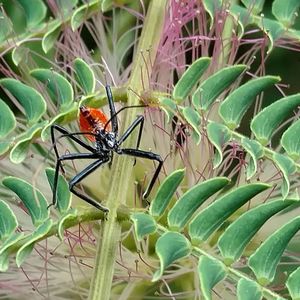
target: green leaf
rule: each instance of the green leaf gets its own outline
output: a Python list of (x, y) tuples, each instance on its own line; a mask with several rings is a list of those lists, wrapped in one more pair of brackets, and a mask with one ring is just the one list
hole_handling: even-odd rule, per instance
[(113, 0), (102, 0), (101, 5), (101, 10), (102, 12), (106, 12), (112, 9), (113, 5)]
[(249, 81), (232, 92), (221, 104), (219, 108), (219, 113), (222, 118), (226, 124), (230, 129), (234, 129), (239, 127), (241, 121), (243, 116), (256, 98), (254, 98), (263, 91), (269, 87), (280, 81), (280, 77), (270, 76), (265, 76), (259, 78), (253, 79)]
[(202, 75), (208, 67), (210, 63), (211, 59), (206, 57), (202, 57), (192, 63), (189, 67), (184, 73), (179, 80), (175, 86), (173, 92), (173, 98), (178, 104), (184, 101), (188, 95), (189, 95), (193, 88), (198, 82)]
[(6, 40), (12, 31), (12, 25), (9, 19), (6, 15), (3, 14), (2, 10), (0, 10), (0, 41), (1, 43)]
[(8, 205), (2, 200), (0, 200), (0, 240), (2, 241), (6, 239), (14, 233), (18, 225), (18, 223), (15, 215)]
[(12, 144), (13, 144), (13, 140), (9, 140), (7, 141), (0, 141), (0, 155), (2, 155), (6, 153), (9, 149)]
[(4, 178), (2, 182), (4, 186), (5, 186), (14, 192), (18, 196), (25, 206), (30, 214), (34, 225), (38, 226), (44, 222), (48, 218), (49, 214), (47, 207), (47, 202), (43, 194), (37, 189), (25, 181), (21, 179), (14, 177), (10, 176)]
[(221, 236), (218, 242), (218, 246), (223, 257), (226, 265), (229, 265), (233, 262), (238, 260), (241, 256), (245, 248), (250, 241), (267, 220), (270, 219), (274, 214), (297, 202), (292, 200), (277, 200), (271, 202), (262, 204), (246, 212), (230, 225)]
[(216, 11), (221, 11), (222, 7), (222, 0), (217, 0), (213, 1), (209, 0), (203, 0), (203, 4), (205, 9), (208, 13), (211, 19), (211, 24), (215, 23), (214, 22), (214, 18)]
[(97, 0), (96, 1), (90, 2), (86, 4), (82, 5), (73, 12), (71, 19), (71, 26), (73, 31), (74, 31), (84, 23), (94, 12), (99, 11), (101, 1)]
[(25, 238), (26, 240), (23, 245), (19, 249), (17, 252), (16, 257), (16, 263), (19, 268), (21, 265), (31, 253), (36, 242), (40, 239), (44, 237), (50, 230), (52, 226), (53, 222), (51, 219), (46, 219), (48, 220), (44, 220), (43, 224), (42, 224), (32, 233)]
[(70, 109), (74, 99), (74, 94), (73, 89), (71, 85), (63, 76), (56, 72), (52, 70), (48, 69), (36, 69), (29, 72), (33, 77), (42, 82), (46, 85), (49, 93), (52, 99), (60, 104), (60, 112), (64, 112)]
[(70, 110), (68, 110), (57, 115), (51, 119), (49, 123), (47, 123), (46, 127), (45, 125), (41, 133), (41, 137), (43, 141), (45, 141), (49, 138), (51, 129), (51, 126), (54, 124), (66, 124), (76, 119), (77, 118), (78, 110), (77, 103), (73, 103), (69, 109)]
[(297, 15), (297, 12), (300, 6), (300, 4), (299, 0), (285, 0), (287, 1), (274, 0), (273, 4), (272, 5), (272, 12), (275, 17), (288, 28), (288, 27), (292, 26), (294, 22)]
[(17, 0), (24, 10), (26, 17), (26, 19), (27, 27), (32, 28), (39, 24), (46, 16), (47, 10), (47, 8), (42, 0), (30, 0), (32, 1), (24, 0)]
[(213, 159), (213, 166), (215, 170), (221, 163), (223, 159), (223, 153), (222, 149), (223, 145), (229, 141), (231, 136), (229, 131), (227, 127), (221, 124), (213, 122), (212, 122), (208, 124), (207, 129), (207, 134), (210, 141), (214, 146), (216, 149), (215, 155)]
[(159, 99), (160, 103), (160, 107), (165, 113), (167, 117), (167, 123), (169, 123), (171, 119), (172, 119), (174, 115), (177, 110), (177, 106), (175, 102), (172, 99), (168, 98), (161, 98)]
[(237, 296), (238, 300), (261, 300), (262, 298), (262, 291), (260, 286), (254, 281), (249, 279), (242, 278), (238, 281), (237, 290)]
[(19, 66), (20, 63), (26, 61), (26, 59), (28, 56), (30, 50), (26, 47), (21, 45), (17, 45), (19, 46), (14, 47), (11, 54), (13, 63), (17, 66)]
[(62, 215), (58, 222), (58, 235), (61, 241), (62, 239), (63, 241), (64, 233), (64, 226), (67, 221), (71, 221), (72, 219), (76, 219), (78, 214), (77, 209), (72, 209), (71, 207), (66, 213)]
[(155, 233), (157, 229), (157, 225), (155, 220), (154, 220), (152, 216), (144, 213), (135, 213), (130, 216), (130, 217), (134, 224), (136, 236), (137, 236), (137, 240), (140, 241), (146, 236), (150, 234)]
[(10, 78), (5, 78), (0, 80), (0, 84), (12, 94), (18, 101), (23, 107), (28, 121), (30, 125), (36, 124), (42, 116), (46, 111), (46, 103), (44, 99), (40, 93), (31, 87), (24, 84), (17, 80)]
[(22, 232), (18, 232), (11, 234), (4, 242), (0, 248), (0, 270), (1, 272), (5, 272), (8, 270), (9, 264), (9, 259), (10, 249), (14, 247), (14, 245), (24, 237), (24, 233)]
[(260, 284), (264, 285), (268, 284), (273, 281), (276, 272), (276, 268), (285, 249), (287, 245), (291, 239), (297, 232), (300, 228), (300, 217), (297, 217), (292, 220), (277, 230), (262, 243), (255, 253), (251, 255), (249, 259), (248, 264), (253, 271)]
[(274, 153), (273, 158), (273, 159), (275, 163), (281, 171), (283, 175), (283, 182), (281, 186), (281, 189), (282, 195), (284, 199), (288, 196), (290, 188), (290, 184), (289, 180), (291, 175), (296, 172), (296, 167), (293, 161), (289, 158), (283, 155), (278, 153)]
[(252, 14), (256, 15), (260, 13), (262, 11), (264, 4), (265, 0), (254, 0), (256, 1), (250, 0), (242, 0), (242, 2)]
[(207, 180), (196, 185), (187, 191), (176, 203), (168, 213), (168, 223), (170, 228), (178, 230), (182, 229), (202, 203), (229, 183), (229, 179), (222, 177), (217, 177)]
[(0, 137), (1, 139), (8, 135), (9, 133), (15, 129), (16, 125), (16, 121), (13, 113), (7, 104), (0, 98)]
[(95, 77), (93, 72), (89, 65), (81, 59), (77, 58), (74, 62), (74, 67), (79, 83), (83, 89), (86, 95), (88, 95), (94, 92), (95, 88)]
[(215, 201), (210, 205), (200, 212), (191, 222), (189, 226), (189, 234), (191, 238), (193, 243), (197, 244), (208, 239), (215, 230), (220, 227), (223, 222), (238, 209), (255, 196), (271, 186), (263, 183), (253, 183), (241, 186), (227, 193)]
[(198, 271), (200, 282), (201, 291), (205, 300), (210, 300), (212, 299), (211, 292), (215, 285), (226, 278), (227, 271), (225, 266), (222, 263), (215, 259), (211, 257), (203, 256), (203, 255), (199, 258), (198, 267)]
[[(69, 209), (71, 204), (71, 194), (69, 188), (68, 182), (66, 180), (63, 176), (59, 174), (57, 188), (57, 195), (56, 193), (57, 199), (57, 207), (61, 215), (65, 214)], [(55, 169), (49, 168), (48, 167), (45, 171), (49, 183), (52, 191), (53, 193), (53, 186), (55, 173)]]
[(63, 0), (55, 0), (58, 6), (58, 8), (60, 11), (60, 13), (65, 19), (72, 13), (73, 9), (77, 4), (78, 0), (67, 0), (69, 1)]
[(150, 214), (154, 217), (158, 217), (162, 215), (165, 211), (173, 196), (176, 190), (182, 181), (184, 177), (185, 173), (185, 169), (180, 169), (173, 172), (167, 177), (164, 180), (159, 187), (154, 199), (151, 202), (149, 210)]
[(300, 299), (300, 284), (299, 286), (300, 278), (300, 267), (298, 267), (295, 271), (291, 273), (286, 283), (286, 285), (289, 291), (290, 296), (295, 300)]
[(192, 108), (190, 107), (184, 107), (182, 111), (184, 117), (187, 122), (192, 128), (195, 135), (195, 143), (198, 145), (200, 143), (201, 139), (201, 134), (199, 130), (200, 125), (201, 121), (201, 118), (198, 112)]
[(249, 138), (245, 137), (244, 136), (241, 140), (241, 144), (244, 149), (246, 150), (250, 157), (246, 168), (247, 180), (248, 180), (253, 176), (254, 176), (257, 170), (257, 162), (264, 154), (264, 150), (260, 143), (254, 140), (250, 140)]
[(40, 136), (42, 129), (47, 123), (49, 121), (43, 121), (45, 122), (35, 124), (25, 132), (20, 135), (17, 142), (13, 147), (10, 153), (10, 159), (13, 163), (17, 164), (23, 162), (26, 157), (32, 142), (35, 138)]
[(291, 96), (285, 97), (266, 107), (252, 119), (251, 125), (251, 129), (260, 143), (263, 145), (267, 145), (269, 142), (273, 133), (278, 127), (286, 118), (292, 114), (293, 110), (297, 108), (300, 104), (300, 94), (296, 94)]
[(247, 66), (243, 65), (236, 65), (230, 66), (222, 69), (204, 81), (197, 89), (193, 95), (192, 98), (193, 105), (197, 108), (205, 111), (209, 109), (214, 101), (216, 100), (219, 95), (223, 92), (246, 70)]
[(300, 156), (300, 134), (299, 136), (300, 128), (300, 120), (298, 120), (290, 126), (283, 134), (281, 140), (281, 144), (289, 156), (295, 161), (299, 160)]
[(191, 246), (189, 240), (183, 235), (179, 233), (175, 232), (165, 232), (157, 241), (155, 247), (156, 254), (158, 255), (160, 262), (160, 269), (155, 272), (152, 279), (152, 282), (159, 280), (163, 273), (166, 268), (170, 265), (177, 260), (186, 256), (190, 254), (191, 250)]
[(49, 50), (52, 49), (57, 40), (61, 30), (61, 25), (62, 25), (61, 21), (57, 20), (55, 20), (52, 24), (51, 28), (45, 33), (42, 39), (42, 48), (45, 53), (48, 53)]

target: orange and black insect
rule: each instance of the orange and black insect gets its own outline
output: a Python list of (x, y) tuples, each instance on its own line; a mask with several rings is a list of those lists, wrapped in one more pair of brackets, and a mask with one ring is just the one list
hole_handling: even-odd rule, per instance
[[(70, 132), (64, 128), (56, 124), (52, 125), (51, 130), (51, 135), (53, 147), (56, 157), (56, 166), (54, 180), (52, 205), (56, 205), (57, 201), (57, 190), (59, 171), (60, 169), (65, 172), (61, 162), (71, 160), (92, 159), (96, 160), (89, 164), (69, 181), (69, 188), (71, 192), (90, 204), (104, 212), (109, 212), (107, 208), (78, 189), (77, 185), (90, 174), (104, 164), (111, 161), (114, 153), (121, 155), (126, 155), (153, 160), (158, 162), (158, 166), (146, 190), (142, 197), (147, 198), (150, 193), (162, 167), (163, 161), (159, 155), (149, 151), (144, 151), (139, 149), (144, 122), (144, 116), (138, 116), (135, 120), (119, 138), (117, 114), (126, 109), (136, 107), (146, 107), (143, 105), (129, 106), (121, 108), (118, 112), (116, 112), (110, 87), (106, 86), (107, 97), (110, 110), (110, 119), (100, 110), (84, 106), (80, 106), (79, 121), (80, 132)], [(83, 147), (87, 151), (84, 153), (75, 153), (59, 155), (56, 144), (55, 131), (57, 131), (62, 135), (59, 137), (66, 137)], [(137, 141), (136, 148), (121, 148), (122, 143), (126, 140), (133, 131), (139, 125), (139, 131)], [(77, 136), (84, 135), (93, 145), (82, 140)]]

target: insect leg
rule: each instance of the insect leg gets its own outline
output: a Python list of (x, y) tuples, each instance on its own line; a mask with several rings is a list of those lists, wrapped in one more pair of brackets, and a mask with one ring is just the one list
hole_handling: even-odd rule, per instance
[(112, 127), (112, 132), (117, 133), (118, 133), (118, 121), (117, 119), (115, 107), (112, 94), (111, 89), (109, 85), (107, 85), (105, 86), (108, 102), (110, 110), (110, 116)]
[(119, 154), (124, 154), (136, 157), (138, 157), (157, 161), (159, 163), (157, 168), (146, 190), (143, 195), (143, 198), (146, 199), (149, 195), (153, 187), (155, 182), (157, 179), (163, 164), (163, 161), (160, 155), (156, 154), (152, 152), (149, 152), (136, 149), (131, 149), (125, 148), (127, 149), (121, 149), (121, 153)]
[[(137, 126), (140, 126), (137, 140), (136, 149), (138, 149), (140, 144), (142, 133), (143, 128), (144, 124), (144, 116), (138, 116), (135, 121), (134, 121), (120, 138), (118, 142), (118, 146), (119, 146), (124, 142)], [(134, 166), (136, 163), (136, 158), (134, 161)]]
[(77, 153), (73, 154), (69, 154), (63, 155), (59, 157), (58, 158), (56, 162), (55, 174), (54, 177), (53, 186), (53, 190), (52, 205), (51, 203), (48, 207), (52, 206), (51, 205), (55, 206), (57, 202), (57, 187), (58, 183), (59, 169), (61, 166), (61, 162), (67, 160), (86, 159), (95, 159), (99, 158), (99, 155), (94, 153)]
[[(61, 133), (65, 136), (69, 138), (80, 145), (84, 148), (92, 152), (96, 151), (95, 150), (94, 148), (82, 141), (76, 137), (72, 135), (69, 131), (62, 127), (56, 124), (55, 124), (51, 126), (51, 136), (52, 146), (53, 146), (57, 161), (60, 157), (57, 148), (57, 144), (55, 136), (55, 130)], [(64, 173), (64, 170), (61, 164), (60, 163), (60, 167), (63, 173)], [(67, 135), (71, 134), (70, 135), (70, 136)]]
[(104, 157), (94, 162), (89, 165), (70, 180), (69, 185), (70, 191), (74, 194), (95, 207), (98, 209), (102, 210), (103, 212), (107, 212), (110, 210), (96, 201), (89, 197), (74, 189), (76, 184), (77, 184), (91, 173), (101, 166), (103, 164), (109, 161), (109, 157)]

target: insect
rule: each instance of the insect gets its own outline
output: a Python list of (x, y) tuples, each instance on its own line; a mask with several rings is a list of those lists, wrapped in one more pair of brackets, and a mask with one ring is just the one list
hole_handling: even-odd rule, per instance
[[(146, 190), (143, 195), (143, 198), (147, 198), (151, 191), (162, 167), (163, 161), (159, 154), (148, 151), (144, 151), (139, 149), (144, 123), (144, 116), (138, 116), (119, 138), (119, 133), (117, 115), (124, 109), (136, 107), (145, 107), (145, 105), (139, 105), (123, 107), (116, 112), (110, 86), (105, 86), (110, 112), (110, 119), (102, 111), (84, 106), (80, 106), (79, 120), (80, 132), (70, 132), (64, 128), (56, 124), (52, 125), (51, 130), (51, 136), (53, 147), (56, 157), (56, 165), (53, 186), (53, 192), (52, 205), (56, 206), (57, 200), (57, 189), (59, 172), (60, 168), (64, 174), (64, 169), (62, 165), (62, 161), (72, 161), (86, 159), (93, 159), (94, 161), (88, 165), (81, 171), (72, 178), (69, 182), (69, 190), (78, 197), (104, 212), (108, 212), (109, 209), (80, 191), (77, 185), (85, 178), (104, 164), (111, 162), (114, 153), (121, 155), (126, 155), (157, 161), (158, 165), (154, 174)], [(86, 153), (74, 153), (59, 155), (57, 148), (57, 142), (55, 136), (55, 131), (57, 131), (62, 135), (59, 137), (67, 137), (85, 149)], [(139, 127), (136, 148), (121, 148), (122, 144), (138, 126)], [(84, 135), (93, 145), (78, 138), (79, 135)]]

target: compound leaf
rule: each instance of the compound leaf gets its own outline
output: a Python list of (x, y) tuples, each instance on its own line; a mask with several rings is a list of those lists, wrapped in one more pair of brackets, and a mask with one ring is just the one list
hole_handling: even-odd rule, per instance
[(16, 121), (13, 113), (7, 104), (0, 98), (0, 138), (4, 138), (6, 136), (12, 131), (15, 129), (16, 125)]
[(200, 212), (191, 222), (189, 226), (189, 234), (191, 238), (193, 243), (200, 243), (208, 239), (213, 232), (232, 214), (238, 209), (255, 196), (259, 193), (265, 190), (271, 186), (263, 183), (254, 183), (242, 186), (241, 186), (227, 193), (215, 201), (210, 205)]
[(297, 161), (300, 157), (300, 134), (299, 136), (300, 128), (300, 120), (298, 120), (288, 128), (283, 134), (281, 140), (281, 144), (289, 156), (295, 161)]
[(300, 284), (299, 286), (300, 278), (300, 267), (298, 267), (295, 271), (291, 273), (286, 283), (286, 285), (289, 291), (289, 293), (293, 300), (294, 299), (300, 299)]
[(286, 27), (288, 28), (288, 27), (292, 26), (295, 20), (297, 12), (300, 6), (300, 2), (297, 0), (285, 0), (287, 1), (274, 0), (273, 4), (272, 5), (272, 12), (275, 17)]
[(230, 133), (227, 127), (221, 124), (213, 122), (212, 122), (208, 124), (207, 129), (207, 134), (210, 141), (215, 147), (217, 151), (216, 150), (215, 155), (213, 159), (213, 163), (214, 169), (218, 167), (221, 163), (223, 159), (223, 153), (222, 149), (223, 145), (229, 141), (230, 139)]
[(154, 217), (158, 217), (162, 215), (165, 211), (176, 190), (182, 181), (184, 177), (185, 173), (185, 169), (180, 169), (173, 172), (167, 177), (164, 180), (159, 187), (154, 199), (151, 202), (149, 210), (150, 214)]
[(210, 63), (211, 59), (207, 57), (202, 57), (192, 63), (184, 73), (179, 80), (175, 86), (173, 92), (173, 98), (178, 104), (184, 101), (189, 94), (197, 83), (201, 77), (202, 75), (208, 67)]
[(281, 185), (281, 189), (282, 195), (284, 199), (288, 196), (290, 188), (290, 184), (289, 180), (290, 176), (291, 175), (296, 172), (296, 167), (294, 163), (290, 158), (279, 153), (274, 153), (273, 155), (273, 159), (275, 163), (281, 171), (283, 175), (283, 184)]
[(254, 100), (256, 96), (269, 87), (280, 81), (280, 77), (270, 76), (265, 76), (259, 78), (253, 79), (249, 81), (232, 92), (220, 105), (219, 109), (219, 113), (222, 118), (226, 124), (230, 129), (234, 129), (239, 127), (242, 118), (245, 113), (251, 105)]
[(248, 67), (244, 65), (233, 65), (235, 66), (230, 66), (222, 69), (201, 83), (193, 95), (192, 98), (193, 105), (197, 108), (205, 111), (209, 109), (212, 104), (222, 92), (226, 90), (246, 69)]
[(241, 140), (241, 144), (245, 150), (246, 150), (250, 157), (246, 168), (247, 180), (248, 180), (256, 173), (257, 169), (257, 161), (263, 156), (264, 152), (263, 148), (260, 143), (254, 140), (250, 140), (249, 138), (245, 137), (244, 136)]
[(71, 221), (72, 219), (76, 219), (78, 214), (77, 209), (72, 209), (72, 208), (70, 209), (64, 213), (59, 220), (58, 225), (58, 235), (61, 241), (62, 239), (63, 241), (64, 233), (64, 226), (67, 221)]
[(14, 233), (18, 225), (18, 223), (15, 215), (9, 206), (2, 200), (0, 200), (0, 240), (2, 241), (6, 239)]
[(25, 260), (31, 253), (35, 244), (35, 242), (42, 238), (49, 232), (51, 228), (53, 223), (52, 219), (46, 219), (40, 226), (36, 228), (36, 230), (29, 235), (25, 237), (25, 240), (22, 246), (21, 246), (17, 252), (16, 257), (16, 263), (19, 268), (21, 265)]
[(227, 271), (225, 266), (219, 261), (213, 258), (202, 255), (199, 259), (198, 266), (198, 271), (200, 282), (201, 290), (203, 294), (204, 299), (206, 300), (210, 300), (212, 299), (211, 292), (215, 285), (226, 278)]
[(183, 235), (179, 233), (175, 232), (166, 232), (157, 240), (155, 248), (156, 254), (158, 255), (160, 262), (160, 269), (155, 272), (152, 279), (152, 282), (159, 280), (163, 273), (166, 268), (175, 261), (186, 256), (190, 254), (191, 250), (191, 246), (189, 240)]
[(155, 232), (157, 228), (157, 226), (156, 222), (151, 215), (143, 213), (134, 213), (130, 217), (134, 224), (136, 236), (137, 236), (137, 240), (140, 241), (146, 236)]
[(201, 135), (199, 129), (201, 121), (201, 118), (198, 112), (192, 108), (190, 107), (184, 107), (182, 110), (183, 115), (188, 124), (192, 127), (193, 130), (195, 143), (198, 145), (200, 143), (201, 139)]
[(292, 200), (277, 200), (269, 203), (262, 204), (246, 212), (235, 221), (227, 227), (224, 233), (220, 237), (218, 242), (218, 246), (223, 257), (226, 265), (229, 265), (233, 262), (238, 260), (241, 256), (244, 250), (247, 245), (257, 232), (261, 228), (265, 222), (275, 214), (296, 202)]
[(79, 26), (83, 25), (84, 21), (88, 19), (95, 11), (99, 11), (101, 1), (97, 0), (96, 1), (90, 2), (86, 4), (82, 5), (73, 12), (71, 19), (71, 26), (73, 31), (75, 31)]
[(256, 138), (263, 146), (268, 144), (273, 133), (284, 120), (286, 118), (300, 105), (300, 94), (296, 94), (294, 95), (282, 98), (274, 103), (266, 107), (253, 118), (251, 124), (251, 129), (254, 134)]
[(45, 53), (48, 53), (49, 50), (53, 48), (54, 45), (57, 40), (61, 30), (61, 25), (62, 25), (61, 21), (57, 20), (56, 19), (53, 23), (53, 24), (49, 30), (44, 35), (42, 39), (42, 48)]
[(25, 132), (21, 134), (18, 138), (18, 140), (14, 146), (13, 147), (10, 153), (10, 159), (13, 163), (17, 164), (22, 162), (25, 159), (31, 144), (32, 140), (36, 139), (35, 138), (40, 136), (42, 130), (47, 123), (49, 121), (43, 121), (45, 122), (35, 124)]
[(24, 233), (22, 232), (14, 232), (16, 233), (12, 233), (1, 245), (0, 250), (0, 271), (2, 272), (6, 272), (9, 266), (9, 260), (10, 248), (11, 248), (19, 241), (24, 238)]
[(86, 95), (92, 94), (94, 92), (95, 88), (95, 78), (94, 73), (88, 64), (78, 57), (74, 62), (74, 67), (76, 74), (78, 80), (80, 85), (83, 89)]
[(165, 98), (160, 98), (160, 106), (161, 108), (165, 113), (167, 117), (167, 124), (172, 119), (177, 109), (177, 105), (176, 104), (172, 99), (163, 97)]
[(277, 230), (263, 242), (257, 250), (251, 255), (249, 259), (248, 264), (253, 271), (260, 284), (264, 285), (268, 284), (273, 281), (275, 276), (276, 268), (285, 249), (287, 245), (291, 239), (297, 232), (300, 228), (300, 217), (297, 217), (292, 220)]
[(241, 0), (244, 5), (250, 10), (248, 11), (255, 15), (259, 14), (262, 10), (264, 5), (265, 0), (258, 0), (254, 1), (250, 0)]
[(73, 89), (71, 85), (63, 76), (56, 72), (52, 70), (46, 69), (36, 69), (29, 72), (32, 76), (46, 85), (50, 95), (52, 99), (60, 104), (60, 112), (64, 112), (71, 108), (69, 107), (72, 105), (74, 96)]
[(168, 213), (168, 223), (170, 228), (178, 230), (182, 229), (202, 203), (229, 183), (229, 179), (222, 177), (217, 177), (207, 180), (196, 185), (187, 191), (176, 203)]
[(242, 278), (238, 281), (237, 290), (237, 296), (238, 300), (261, 300), (262, 298), (262, 291), (260, 286), (254, 281), (249, 279)]
[(0, 42), (1, 42), (5, 41), (12, 31), (12, 26), (10, 21), (8, 17), (0, 10)]
[(17, 0), (24, 10), (26, 17), (26, 24), (28, 28), (32, 28), (39, 24), (46, 16), (47, 10), (47, 8), (42, 0), (30, 0), (32, 1), (24, 0)]
[(33, 223), (36, 227), (43, 223), (49, 216), (49, 212), (47, 208), (47, 202), (43, 194), (37, 189), (25, 181), (21, 179), (14, 177), (10, 176), (4, 178), (2, 182), (4, 186), (5, 186), (14, 192), (21, 200), (27, 209), (31, 216)]
[(27, 119), (30, 125), (36, 124), (42, 116), (46, 111), (46, 103), (44, 99), (40, 93), (31, 87), (24, 84), (17, 80), (10, 78), (5, 78), (0, 80), (0, 84), (12, 94), (20, 103), (24, 109)]

